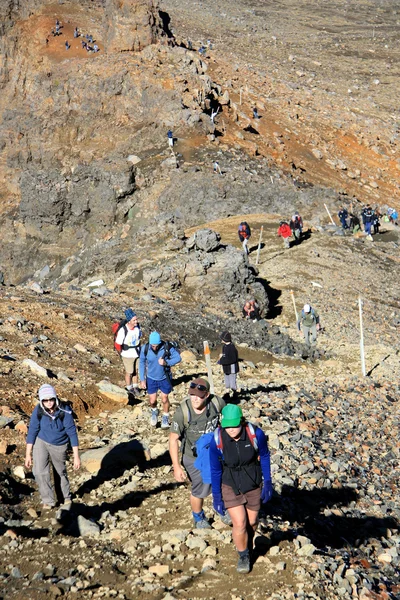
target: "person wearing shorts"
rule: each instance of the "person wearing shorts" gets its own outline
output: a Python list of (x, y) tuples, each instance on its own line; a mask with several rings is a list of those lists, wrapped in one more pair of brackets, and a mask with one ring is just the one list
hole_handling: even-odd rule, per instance
[(128, 393), (139, 394), (137, 372), (137, 367), (140, 350), (140, 339), (142, 335), (141, 329), (135, 312), (129, 307), (125, 312), (126, 324), (120, 327), (116, 336), (115, 342), (120, 350), (120, 355), (124, 366), (125, 374), (125, 383)]
[[(196, 443), (203, 434), (213, 432), (218, 424), (221, 410), (225, 403), (222, 399), (210, 394), (210, 386), (208, 380), (204, 378), (196, 378), (189, 384), (188, 397), (178, 407), (172, 419), (169, 438), (169, 450), (173, 466), (175, 480), (182, 483), (188, 479), (191, 483), (191, 490), (190, 501), (195, 529), (207, 529), (212, 527), (205, 515), (203, 508), (204, 499), (211, 494), (211, 485), (203, 483), (201, 472), (194, 465), (197, 455)], [(179, 454), (179, 442), (182, 455), (182, 463)]]
[(251, 568), (251, 559), (250, 552), (252, 548), (254, 532), (257, 526), (260, 505), (269, 501), (273, 493), (270, 468), (270, 455), (265, 435), (260, 428), (247, 423), (239, 406), (228, 403), (222, 410), (221, 426), (217, 429), (210, 445), (210, 459), (213, 502), (214, 509), (220, 514), (224, 514), (226, 508), (232, 520), (232, 537), (239, 556), (237, 568), (238, 573), (248, 573)]

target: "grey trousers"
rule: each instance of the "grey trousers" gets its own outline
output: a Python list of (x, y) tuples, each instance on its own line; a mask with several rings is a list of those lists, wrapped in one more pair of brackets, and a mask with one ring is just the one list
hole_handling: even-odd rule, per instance
[(43, 504), (55, 505), (54, 493), (51, 482), (50, 467), (50, 461), (60, 479), (60, 483), (61, 491), (65, 501), (71, 499), (70, 487), (66, 469), (66, 459), (68, 444), (58, 446), (45, 442), (37, 437), (33, 449), (33, 474), (38, 485), (41, 498)]
[(317, 338), (317, 333), (316, 326), (315, 324), (310, 327), (304, 326), (304, 324), (302, 328), (305, 341), (306, 345), (310, 345), (310, 332), (311, 334), (311, 343), (315, 343)]
[(238, 376), (234, 373), (230, 373), (232, 374), (224, 374), (225, 385), (226, 389), (238, 390), (237, 389), (237, 385), (236, 378)]

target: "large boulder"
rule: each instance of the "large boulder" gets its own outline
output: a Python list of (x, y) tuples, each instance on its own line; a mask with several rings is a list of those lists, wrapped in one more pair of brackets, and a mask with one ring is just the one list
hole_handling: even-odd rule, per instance
[(105, 12), (106, 26), (106, 41), (108, 52), (140, 51), (158, 40), (162, 32), (162, 23), (159, 12), (158, 2), (151, 0), (106, 0), (106, 8)]

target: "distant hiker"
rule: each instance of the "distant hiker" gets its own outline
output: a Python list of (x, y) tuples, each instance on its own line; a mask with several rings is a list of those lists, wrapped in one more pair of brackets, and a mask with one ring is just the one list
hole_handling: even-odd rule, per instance
[(227, 510), (232, 521), (232, 539), (238, 553), (237, 573), (249, 573), (251, 568), (251, 553), (253, 549), (253, 539), (258, 523), (258, 514), (262, 503), (266, 503), (271, 499), (273, 492), (270, 463), (270, 455), (266, 437), (260, 428), (249, 423), (243, 418), (242, 410), (239, 405), (227, 404), (222, 410), (221, 426), (217, 428), (210, 442), (210, 460), (213, 503), (214, 510), (221, 515)]
[(347, 209), (343, 207), (340, 207), (338, 214), (338, 216), (339, 218), (343, 229), (348, 229), (349, 227), (347, 223), (347, 220), (349, 215)]
[(78, 38), (79, 36), (78, 28), (76, 27), (75, 26), (74, 33), (74, 38)]
[(242, 244), (244, 253), (247, 255), (249, 254), (248, 243), (251, 236), (251, 230), (249, 224), (246, 222), (241, 222), (238, 227), (238, 235), (239, 239)]
[(214, 124), (214, 120), (216, 116), (217, 116), (219, 111), (219, 107), (218, 106), (216, 111), (212, 110), (211, 113), (211, 123)]
[(255, 119), (259, 119), (260, 117), (258, 113), (258, 111), (256, 107), (254, 107), (253, 110), (253, 118)]
[(378, 209), (375, 209), (374, 211), (372, 225), (374, 234), (378, 234), (379, 232), (380, 224), (380, 220), (381, 214)]
[(252, 320), (254, 322), (260, 320), (260, 313), (259, 308), (255, 300), (251, 298), (251, 300), (246, 301), (243, 307), (243, 317), (246, 319)]
[(220, 168), (219, 163), (218, 161), (214, 161), (213, 166), (213, 172), (222, 175), (222, 172)]
[(49, 40), (47, 37), (45, 41), (46, 45), (47, 47), (49, 44)]
[(95, 45), (94, 43), (93, 50), (95, 53), (99, 51), (99, 47), (96, 43)]
[(159, 332), (153, 331), (149, 337), (149, 343), (142, 346), (140, 354), (139, 367), (140, 387), (147, 390), (149, 397), (149, 401), (151, 412), (150, 425), (156, 427), (157, 425), (159, 412), (157, 406), (157, 394), (160, 390), (163, 412), (161, 423), (161, 429), (169, 429), (169, 413), (170, 405), (168, 395), (173, 390), (172, 380), (171, 367), (181, 362), (181, 357), (177, 348), (170, 342), (166, 341), (162, 341)]
[(91, 35), (88, 36), (88, 41), (89, 43), (93, 43), (93, 36)]
[[(203, 510), (203, 499), (211, 494), (210, 478), (208, 483), (203, 483), (201, 471), (194, 466), (197, 456), (197, 450), (196, 443), (203, 435), (214, 431), (218, 424), (221, 410), (225, 404), (223, 400), (210, 394), (210, 386), (208, 380), (203, 378), (196, 378), (189, 385), (188, 396), (178, 407), (173, 417), (169, 437), (169, 451), (174, 471), (175, 481), (184, 482), (188, 477), (191, 483), (191, 490), (190, 501), (195, 529), (209, 529), (211, 526)], [(179, 444), (181, 453), (181, 461), (179, 457)]]
[(173, 133), (171, 130), (168, 130), (167, 134), (168, 142), (170, 148), (173, 148), (174, 144), (174, 140)]
[(222, 351), (219, 357), (218, 362), (223, 368), (226, 392), (229, 396), (230, 391), (237, 392), (237, 373), (239, 372), (238, 353), (235, 345), (233, 344), (231, 334), (226, 331), (221, 334), (220, 338), (222, 343)]
[(394, 224), (398, 224), (396, 223), (398, 216), (398, 214), (396, 210), (392, 208), (388, 208), (387, 212), (387, 216), (388, 216), (390, 222)]
[(202, 43), (198, 51), (201, 56), (204, 56), (206, 53), (206, 49), (204, 45)]
[(301, 238), (303, 227), (303, 222), (301, 217), (298, 212), (294, 212), (296, 213), (292, 216), (290, 223), (290, 228), (296, 240), (299, 241)]
[(360, 221), (359, 217), (355, 214), (354, 213), (350, 213), (349, 218), (349, 228), (353, 234), (360, 230)]
[(142, 336), (142, 332), (136, 314), (131, 307), (125, 310), (125, 319), (119, 323), (115, 329), (115, 338), (114, 345), (116, 349), (120, 354), (125, 370), (125, 380), (126, 390), (133, 394), (138, 394), (138, 363), (140, 352), (140, 340)]
[(190, 39), (188, 39), (187, 42), (187, 47), (189, 51), (190, 49), (190, 52), (193, 48), (193, 47), (192, 43)]
[(311, 335), (311, 343), (316, 343), (317, 335), (317, 330), (320, 330), (320, 320), (318, 312), (312, 308), (309, 304), (305, 304), (301, 312), (300, 317), (297, 323), (298, 328), (299, 332), (303, 334), (305, 342), (308, 347), (310, 344), (310, 333)]
[(69, 443), (71, 444), (73, 453), (73, 466), (75, 470), (80, 469), (80, 463), (77, 433), (71, 410), (68, 406), (59, 402), (55, 389), (50, 384), (43, 384), (38, 391), (39, 402), (34, 409), (30, 421), (26, 443), (25, 467), (30, 470), (33, 462), (33, 474), (38, 485), (40, 494), (44, 509), (52, 509), (56, 504), (50, 476), (50, 464), (52, 464), (55, 477), (57, 473), (66, 508), (71, 504), (71, 495), (69, 482), (66, 470), (66, 460)]
[(60, 25), (58, 25), (60, 24), (56, 25), (55, 31), (55, 35), (58, 35), (56, 36), (60, 35)]
[(364, 209), (363, 214), (363, 216), (365, 233), (369, 236), (371, 236), (371, 231), (372, 225), (374, 218), (374, 213), (371, 207), (369, 205)]
[(82, 41), (81, 39), (82, 49), (86, 49), (87, 45), (87, 44), (83, 39)]
[(286, 249), (290, 248), (290, 237), (292, 236), (292, 232), (290, 227), (286, 221), (280, 221), (279, 226), (277, 233), (277, 235), (283, 238), (284, 244), (284, 248)]
[(65, 47), (67, 51), (68, 50), (70, 49), (70, 45), (67, 40), (65, 43)]

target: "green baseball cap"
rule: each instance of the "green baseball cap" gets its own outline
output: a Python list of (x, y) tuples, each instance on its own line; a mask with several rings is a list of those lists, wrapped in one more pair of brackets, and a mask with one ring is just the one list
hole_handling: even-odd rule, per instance
[(239, 406), (232, 404), (227, 404), (222, 410), (222, 414), (221, 427), (224, 428), (237, 427), (240, 425), (243, 415), (242, 410)]

